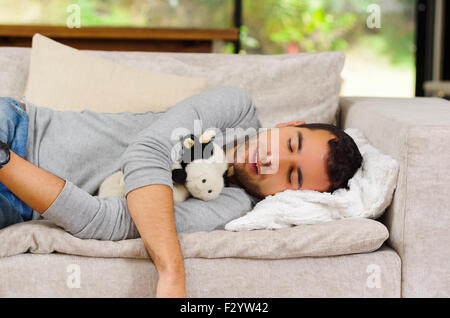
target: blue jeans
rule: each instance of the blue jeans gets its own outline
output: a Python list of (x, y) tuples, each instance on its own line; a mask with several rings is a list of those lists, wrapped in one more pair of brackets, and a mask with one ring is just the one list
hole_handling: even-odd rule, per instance
[[(8, 144), (12, 151), (22, 157), (25, 157), (28, 134), (28, 125), (29, 119), (27, 114), (16, 100), (10, 97), (0, 97), (0, 140)], [(27, 205), (13, 194), (12, 192), (1, 183), (0, 184), (0, 229), (12, 224), (29, 220), (32, 218), (32, 208)]]

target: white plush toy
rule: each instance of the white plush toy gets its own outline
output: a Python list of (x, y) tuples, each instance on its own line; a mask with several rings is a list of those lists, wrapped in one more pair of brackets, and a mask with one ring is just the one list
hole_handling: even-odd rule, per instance
[[(175, 202), (185, 201), (189, 196), (203, 200), (211, 200), (217, 197), (221, 192), (225, 184), (225, 177), (231, 175), (227, 163), (225, 154), (221, 147), (211, 141), (215, 138), (215, 130), (208, 130), (198, 138), (193, 135), (191, 135), (183, 141), (182, 158), (180, 162), (174, 162), (172, 166), (172, 179), (174, 183), (174, 188), (173, 197)], [(115, 196), (124, 196), (125, 188), (124, 180), (122, 171), (117, 171), (104, 180), (99, 189), (98, 197)]]

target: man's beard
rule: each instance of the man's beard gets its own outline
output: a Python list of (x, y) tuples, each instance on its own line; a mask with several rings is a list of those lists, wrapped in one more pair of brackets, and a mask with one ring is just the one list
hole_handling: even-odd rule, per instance
[[(234, 154), (234, 175), (235, 179), (239, 182), (240, 186), (244, 188), (249, 194), (258, 198), (262, 198), (264, 197), (261, 193), (260, 187), (257, 181), (253, 177), (249, 175), (248, 169), (249, 155), (249, 139), (246, 135), (245, 142), (237, 145), (236, 150)], [(242, 147), (245, 147), (245, 157), (246, 159), (244, 163), (242, 161), (238, 161), (237, 155), (240, 150), (242, 153)]]

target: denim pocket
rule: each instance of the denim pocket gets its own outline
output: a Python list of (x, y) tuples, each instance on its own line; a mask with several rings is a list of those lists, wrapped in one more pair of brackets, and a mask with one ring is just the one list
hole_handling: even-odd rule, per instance
[(20, 105), (18, 101), (10, 97), (4, 97), (11, 103), (9, 104), (13, 109), (13, 110), (21, 116), (27, 119), (28, 119), (28, 115), (25, 110), (24, 111), (21, 105)]

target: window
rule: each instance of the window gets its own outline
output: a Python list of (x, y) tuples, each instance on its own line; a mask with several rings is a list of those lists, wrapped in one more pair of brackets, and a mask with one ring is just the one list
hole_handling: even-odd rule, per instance
[(80, 6), (82, 27), (91, 26), (116, 26), (139, 27), (166, 27), (189, 28), (228, 28), (233, 26), (233, 17), (234, 0), (0, 0), (0, 24), (21, 24), (64, 25), (69, 14), (67, 10), (68, 6), (75, 4)]
[[(341, 0), (337, 1), (317, 0), (275, 0), (247, 1), (243, 0), (243, 26), (241, 32), (241, 42), (243, 53), (276, 54), (302, 52), (313, 52), (333, 50), (344, 51), (346, 55), (346, 61), (343, 72), (343, 82), (341, 94), (347, 96), (387, 96), (414, 97), (415, 73), (414, 37), (415, 33), (414, 14), (414, 0)], [(377, 20), (377, 11), (379, 11), (379, 20)], [(375, 24), (379, 21), (380, 25)]]

